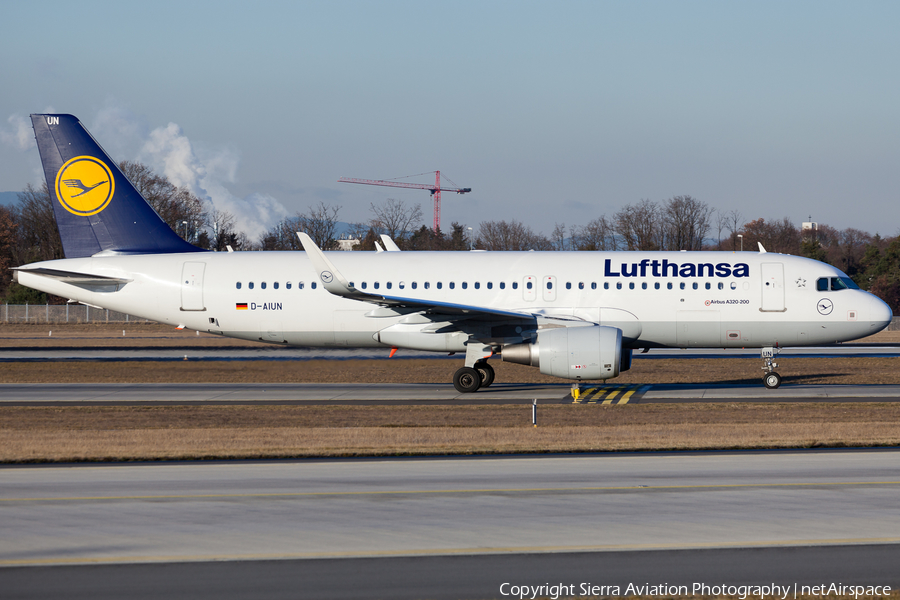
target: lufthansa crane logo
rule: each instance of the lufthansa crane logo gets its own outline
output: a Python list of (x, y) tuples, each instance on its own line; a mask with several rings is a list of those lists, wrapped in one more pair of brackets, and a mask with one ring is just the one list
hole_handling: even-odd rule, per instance
[(70, 159), (62, 166), (58, 172), (55, 183), (56, 196), (65, 209), (71, 213), (80, 216), (87, 216), (99, 213), (106, 208), (114, 194), (114, 178), (108, 166), (96, 158), (89, 156), (81, 156)]
[(329, 271), (323, 271), (321, 274), (321, 279), (323, 283), (328, 284), (332, 282), (333, 278), (333, 274)]

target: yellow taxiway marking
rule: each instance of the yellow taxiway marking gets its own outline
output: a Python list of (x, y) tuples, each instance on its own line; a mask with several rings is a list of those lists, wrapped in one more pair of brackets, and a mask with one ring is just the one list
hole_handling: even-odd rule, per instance
[(573, 403), (584, 404), (601, 404), (605, 405), (616, 404), (627, 404), (634, 394), (642, 394), (651, 388), (651, 385), (630, 384), (619, 386), (610, 386), (591, 388), (581, 391), (577, 399), (573, 399)]
[(900, 538), (810, 538), (782, 540), (751, 540), (724, 542), (660, 543), (590, 545), (514, 546), (456, 548), (424, 548), (400, 550), (315, 552), (283, 553), (213, 554), (205, 555), (157, 555), (70, 557), (61, 557), (38, 559), (10, 559), (0, 560), (0, 566), (95, 564), (172, 562), (280, 560), (420, 556), (475, 555), (527, 553), (600, 552), (660, 550), (679, 550), (725, 548), (757, 548), (774, 547), (894, 544), (900, 543)]
[(297, 498), (335, 496), (351, 497), (358, 496), (480, 494), (509, 493), (529, 493), (631, 491), (648, 491), (767, 488), (869, 486), (900, 485), (900, 481), (848, 481), (846, 482), (800, 482), (690, 485), (646, 486), (642, 485), (630, 486), (606, 486), (523, 488), (445, 489), (423, 490), (395, 490), (344, 492), (339, 491), (319, 492), (234, 493), (230, 494), (139, 495), (123, 496), (34, 497), (30, 498), (0, 498), (0, 502), (53, 502), (145, 500), (180, 500), (278, 498)]

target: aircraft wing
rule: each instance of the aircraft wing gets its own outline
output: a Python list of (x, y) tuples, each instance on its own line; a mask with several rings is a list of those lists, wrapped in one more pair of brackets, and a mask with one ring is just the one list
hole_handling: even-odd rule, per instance
[[(487, 317), (500, 317), (532, 321), (545, 315), (534, 313), (472, 305), (426, 300), (389, 295), (375, 294), (358, 290), (341, 274), (307, 234), (298, 232), (300, 240), (317, 273), (318, 277), (328, 292), (338, 296), (379, 305), (384, 307), (412, 309), (430, 314), (466, 316), (470, 318)], [(580, 320), (572, 318), (567, 320)]]

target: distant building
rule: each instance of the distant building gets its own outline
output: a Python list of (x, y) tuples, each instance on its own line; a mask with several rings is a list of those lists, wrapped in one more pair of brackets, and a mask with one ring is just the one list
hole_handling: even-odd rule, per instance
[(360, 241), (359, 239), (354, 239), (351, 235), (346, 239), (342, 238), (336, 241), (341, 251), (352, 251), (353, 247), (359, 245)]

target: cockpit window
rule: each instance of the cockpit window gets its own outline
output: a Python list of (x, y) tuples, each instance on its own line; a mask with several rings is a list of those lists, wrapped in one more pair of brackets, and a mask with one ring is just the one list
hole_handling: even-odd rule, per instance
[(859, 289), (858, 285), (853, 280), (848, 277), (834, 277), (830, 278), (818, 278), (816, 285), (818, 291), (837, 291), (847, 289)]
[(848, 277), (835, 277), (831, 279), (831, 284), (832, 290), (851, 289), (859, 289), (858, 285), (854, 281)]

